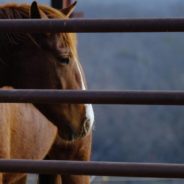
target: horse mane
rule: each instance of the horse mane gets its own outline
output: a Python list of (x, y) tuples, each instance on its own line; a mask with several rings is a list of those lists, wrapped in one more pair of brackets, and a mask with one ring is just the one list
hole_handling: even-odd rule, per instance
[[(27, 4), (7, 3), (9, 4), (0, 5), (0, 19), (29, 19), (30, 17), (30, 6), (31, 5)], [(3, 47), (18, 45), (18, 44), (23, 43), (30, 41), (34, 43), (36, 43), (36, 41), (34, 35), (30, 33), (0, 33), (0, 42), (2, 46), (0, 46), (0, 48)], [(72, 33), (59, 33), (59, 37), (60, 41), (63, 45), (63, 46), (67, 47), (71, 49), (71, 54), (77, 55), (76, 48), (76, 42), (77, 42), (76, 38), (76, 34)], [(46, 15), (49, 19), (68, 19), (63, 13), (49, 6), (40, 4), (38, 5), (41, 12)]]

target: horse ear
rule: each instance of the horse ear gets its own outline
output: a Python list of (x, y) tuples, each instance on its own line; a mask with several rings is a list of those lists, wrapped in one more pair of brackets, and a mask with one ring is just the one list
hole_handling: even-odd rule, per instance
[(36, 19), (36, 18), (40, 19), (42, 17), (41, 14), (40, 10), (39, 9), (38, 5), (36, 1), (33, 1), (30, 8), (30, 18)]
[(76, 1), (70, 5), (66, 8), (61, 9), (60, 11), (65, 15), (68, 17), (70, 17), (70, 16), (73, 12), (77, 3), (77, 1)]

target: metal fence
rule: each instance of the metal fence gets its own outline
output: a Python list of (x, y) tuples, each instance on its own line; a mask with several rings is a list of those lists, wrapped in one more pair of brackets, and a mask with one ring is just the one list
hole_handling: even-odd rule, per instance
[(87, 104), (91, 103), (96, 104), (123, 104), (146, 105), (184, 105), (184, 91), (90, 91), (68, 90), (0, 90), (0, 102), (17, 102), (22, 103), (20, 102), (39, 103), (70, 103), (77, 104), (83, 103)]
[(184, 32), (184, 18), (145, 18), (143, 19), (80, 19), (60, 20), (56, 19), (44, 20), (24, 20), (26, 19), (20, 20), (0, 20), (0, 31), (3, 32), (82, 32), (86, 32), (90, 33), (95, 32), (99, 32), (103, 33), (108, 32)]
[(97, 162), (63, 161), (42, 161), (22, 160), (0, 160), (0, 171), (5, 172), (17, 172), (19, 173), (24, 172), (31, 173), (54, 174), (59, 174), (64, 173), (62, 174), (85, 175), (108, 176), (114, 176), (135, 177), (140, 177), (163, 178), (184, 178), (184, 164), (156, 164), (134, 163), (126, 163), (104, 162)]
[[(40, 173), (50, 174), (59, 173), (81, 175), (95, 175), (139, 177), (173, 178), (184, 178), (184, 164), (165, 164), (121, 163), (99, 162), (62, 161), (43, 161), (21, 160), (0, 160), (0, 172), (17, 172)], [(12, 102), (51, 103), (83, 103), (106, 104), (139, 104), (143, 105), (147, 104), (152, 105), (184, 105), (184, 91), (105, 91), (71, 91), (49, 90), (13, 90), (9, 91), (5, 90), (0, 90), (0, 102)], [(97, 20), (85, 19), (79, 20), (75, 19), (69, 20), (0, 20), (0, 32), (62, 32), (138, 32), (184, 32), (184, 18), (168, 18), (162, 19), (156, 18), (158, 19), (131, 19)]]

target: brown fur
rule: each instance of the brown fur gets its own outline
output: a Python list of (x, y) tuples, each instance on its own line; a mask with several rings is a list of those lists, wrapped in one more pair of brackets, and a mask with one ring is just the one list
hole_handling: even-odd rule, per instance
[[(55, 140), (57, 133), (57, 128), (42, 115), (33, 105), (29, 104), (17, 104), (1, 103), (0, 106), (0, 149), (0, 158), (3, 159), (43, 159), (46, 155), (50, 149), (52, 145)], [(1, 175), (0, 179), (1, 177), (0, 184), (8, 183), (7, 184), (16, 182), (20, 179), (26, 175), (24, 174), (11, 174), (5, 173)]]
[[(80, 65), (77, 59), (76, 38), (75, 34), (69, 33), (61, 33), (53, 34), (47, 33), (43, 34), (13, 33), (8, 33), (4, 34), (0, 34), (0, 86), (8, 85), (18, 89), (22, 88), (27, 89), (75, 89), (82, 90), (82, 85), (80, 75), (77, 65)], [(50, 105), (34, 104), (58, 129), (58, 133), (57, 138), (52, 148), (48, 154), (47, 159), (70, 160), (89, 160), (90, 158), (92, 137), (91, 129), (85, 127), (85, 123), (87, 119), (85, 112), (85, 105), (81, 104), (54, 104)], [(44, 19), (46, 18), (67, 19), (67, 16), (56, 10), (48, 6), (43, 5), (39, 5), (39, 8), (35, 3), (30, 6), (26, 4), (8, 4), (0, 6), (0, 18), (18, 19), (23, 18), (40, 18)], [(40, 184), (50, 184), (48, 183), (57, 184), (89, 184), (89, 177), (64, 175), (58, 176), (45, 176), (41, 175), (39, 181)], [(4, 146), (8, 146), (9, 145), (3, 142)], [(67, 59), (68, 63), (62, 63)], [(5, 156), (7, 156), (9, 152), (5, 152)]]

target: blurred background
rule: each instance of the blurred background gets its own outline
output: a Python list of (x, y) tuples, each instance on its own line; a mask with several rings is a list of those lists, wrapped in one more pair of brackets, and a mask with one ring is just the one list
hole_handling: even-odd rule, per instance
[[(89, 89), (96, 90), (184, 90), (184, 33), (120, 33), (106, 34), (83, 33), (78, 35), (78, 44), (80, 60), (84, 68), (88, 83)], [(96, 120), (94, 133), (93, 150), (92, 159), (100, 161), (144, 162), (184, 163), (184, 107), (170, 106), (152, 106), (94, 105)], [(84, 12), (85, 18), (129, 18), (170, 17), (184, 17), (184, 1), (180, 0), (82, 0), (78, 0), (78, 2), (76, 10)], [(113, 178), (103, 177), (101, 178), (95, 178), (95, 183), (113, 183), (140, 184), (144, 183), (153, 184), (174, 184), (183, 183), (183, 180), (160, 180), (121, 178)], [(39, 0), (38, 2), (49, 4), (50, 1)], [(16, 0), (16, 2), (32, 2), (30, 1), (20, 1)]]
[[(79, 52), (81, 61), (85, 69), (90, 89), (113, 90), (184, 90), (184, 33), (145, 33), (95, 34), (91, 33), (89, 34), (79, 34)], [(175, 106), (114, 106), (101, 106), (99, 105), (95, 107), (96, 121), (94, 134), (93, 155), (93, 160), (108, 161), (141, 162), (184, 163), (184, 108)], [(78, 9), (85, 12), (85, 17), (92, 18), (129, 18), (142, 17), (146, 18), (153, 17), (184, 17), (184, 1), (178, 0), (111, 0), (98, 1), (92, 0), (84, 1), (80, 0), (78, 4)], [(184, 182), (179, 180), (149, 180), (122, 178), (105, 178), (96, 178), (99, 183), (154, 184), (178, 184)]]

